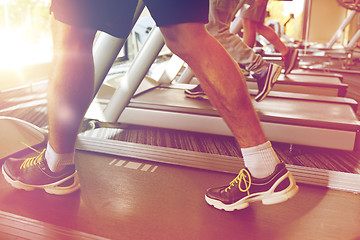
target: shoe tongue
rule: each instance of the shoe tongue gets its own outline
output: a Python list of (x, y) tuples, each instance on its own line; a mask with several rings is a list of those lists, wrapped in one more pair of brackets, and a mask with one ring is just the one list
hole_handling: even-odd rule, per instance
[(201, 85), (197, 85), (199, 86), (196, 86), (195, 90), (198, 91), (203, 91)]
[(261, 73), (255, 74), (257, 73), (252, 74), (253, 77), (258, 80), (263, 79), (264, 79), (264, 78), (266, 75), (268, 71), (268, 69), (267, 69)]

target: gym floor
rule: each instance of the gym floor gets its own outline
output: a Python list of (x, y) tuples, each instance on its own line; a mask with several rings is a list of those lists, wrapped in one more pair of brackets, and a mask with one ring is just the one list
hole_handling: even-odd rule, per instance
[[(0, 214), (0, 238), (13, 240), (15, 236), (27, 239), (97, 239), (101, 237), (111, 239), (281, 239), (360, 239), (360, 197), (356, 194), (302, 184), (296, 196), (284, 203), (268, 206), (256, 202), (243, 210), (231, 212), (217, 210), (207, 205), (204, 198), (206, 188), (229, 183), (235, 175), (157, 163), (78, 151), (76, 161), (82, 186), (81, 191), (65, 196), (50, 195), (41, 190), (30, 192), (14, 189), (0, 177), (1, 184), (0, 209), (5, 214)], [(9, 213), (15, 220), (9, 224)]]

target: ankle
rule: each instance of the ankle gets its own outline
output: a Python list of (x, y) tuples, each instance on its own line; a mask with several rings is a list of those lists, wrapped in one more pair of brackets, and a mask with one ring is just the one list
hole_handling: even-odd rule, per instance
[(249, 170), (252, 175), (256, 178), (262, 178), (266, 177), (270, 175), (274, 172), (276, 166), (280, 161), (277, 155), (272, 147), (271, 143), (268, 141), (263, 144), (249, 148), (241, 148), (245, 165)]
[(47, 148), (45, 154), (45, 158), (49, 168), (52, 172), (57, 172), (63, 170), (67, 165), (71, 165), (74, 164), (74, 152), (68, 153), (57, 153), (51, 146), (49, 142), (47, 145)]
[(290, 49), (287, 47), (285, 52), (282, 53), (282, 57), (284, 58), (289, 52)]

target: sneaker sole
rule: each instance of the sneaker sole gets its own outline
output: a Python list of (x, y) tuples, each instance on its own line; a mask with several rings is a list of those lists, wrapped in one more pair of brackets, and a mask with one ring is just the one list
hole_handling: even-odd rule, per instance
[(290, 72), (294, 69), (296, 61), (298, 57), (298, 53), (299, 53), (298, 49), (295, 49), (296, 54), (293, 54), (292, 59), (291, 57), (289, 68), (285, 70), (284, 74), (287, 75), (285, 74), (290, 74)]
[(208, 100), (208, 97), (205, 95), (193, 95), (185, 94), (186, 97), (194, 99), (203, 99)]
[(276, 68), (274, 73), (272, 77), (271, 76), (272, 81), (269, 81), (267, 82), (268, 86), (267, 88), (264, 88), (264, 90), (256, 96), (255, 95), (255, 99), (258, 103), (259, 102), (266, 98), (275, 84), (277, 80), (281, 73), (281, 66), (276, 65), (272, 65), (272, 68), (270, 72), (273, 71), (274, 68)]
[[(299, 188), (296, 184), (295, 180), (290, 172), (287, 172), (286, 174), (277, 180), (277, 181), (268, 191), (252, 194), (232, 204), (225, 204), (220, 201), (210, 198), (205, 195), (205, 199), (208, 204), (220, 210), (231, 211), (244, 209), (244, 208), (248, 207), (251, 202), (262, 201), (262, 205), (271, 205), (280, 203), (284, 202), (293, 197), (297, 193)], [(276, 187), (287, 178), (289, 178), (290, 182), (289, 186), (285, 189), (279, 192), (275, 192)]]
[[(59, 195), (64, 195), (72, 193), (80, 189), (80, 182), (79, 180), (77, 171), (76, 171), (71, 175), (66, 178), (54, 183), (45, 185), (33, 185), (25, 184), (19, 181), (11, 179), (7, 174), (3, 166), (2, 169), (2, 173), (6, 181), (11, 184), (11, 186), (17, 189), (21, 189), (27, 191), (32, 191), (36, 189), (44, 189), (44, 191), (50, 194)], [(73, 184), (69, 186), (65, 187), (59, 186), (63, 183), (71, 179), (72, 177), (74, 180)]]

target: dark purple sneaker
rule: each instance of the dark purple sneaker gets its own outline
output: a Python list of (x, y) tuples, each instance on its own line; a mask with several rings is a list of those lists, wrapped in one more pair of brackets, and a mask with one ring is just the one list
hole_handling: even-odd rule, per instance
[(289, 48), (288, 53), (284, 56), (282, 58), (284, 62), (285, 70), (285, 75), (290, 73), (298, 64), (298, 53), (299, 53), (298, 49), (293, 48)]
[(38, 154), (40, 155), (31, 158), (19, 159), (10, 158), (5, 161), (2, 167), (2, 172), (6, 181), (10, 183), (15, 188), (29, 191), (37, 189), (44, 189), (47, 193), (59, 195), (69, 194), (79, 189), (80, 185), (77, 172), (74, 165), (70, 165), (58, 172), (52, 172), (48, 166), (44, 155), (45, 149)]
[(255, 74), (251, 75), (257, 80), (258, 90), (258, 92), (254, 99), (258, 102), (259, 102), (266, 98), (267, 94), (268, 95), (272, 88), (275, 84), (281, 72), (281, 66), (271, 63), (266, 64), (268, 65), (267, 70), (260, 74)]
[(184, 92), (186, 97), (193, 98), (208, 99), (207, 95), (205, 93), (201, 87), (202, 86), (198, 85), (197, 86), (191, 89), (186, 89)]
[(218, 209), (222, 209), (226, 211), (230, 211), (243, 209), (249, 206), (249, 203), (257, 201), (261, 201), (265, 205), (277, 204), (288, 200), (296, 194), (298, 190), (295, 180), (291, 173), (286, 169), (285, 164), (281, 163), (276, 166), (275, 171), (269, 176), (261, 179), (252, 177), (247, 169), (242, 169), (239, 174), (229, 185), (216, 188), (211, 188), (207, 190), (205, 197), (206, 202)]

